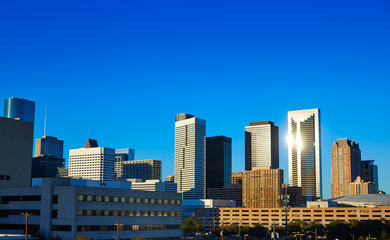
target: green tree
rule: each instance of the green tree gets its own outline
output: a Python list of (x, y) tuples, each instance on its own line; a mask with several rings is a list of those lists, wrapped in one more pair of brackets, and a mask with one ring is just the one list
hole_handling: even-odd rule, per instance
[(203, 227), (201, 223), (197, 222), (193, 216), (188, 217), (190, 218), (183, 219), (182, 224), (182, 230), (185, 236), (192, 235), (194, 235), (195, 232), (201, 232), (203, 231)]

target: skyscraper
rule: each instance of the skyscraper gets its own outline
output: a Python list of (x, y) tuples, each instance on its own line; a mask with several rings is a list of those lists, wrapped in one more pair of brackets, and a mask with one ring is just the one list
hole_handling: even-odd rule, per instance
[(282, 194), (283, 174), (283, 169), (273, 169), (270, 167), (255, 167), (251, 170), (243, 172), (242, 197), (242, 206), (249, 208), (277, 208), (281, 206), (280, 194)]
[(331, 152), (332, 157), (332, 197), (335, 198), (351, 195), (351, 183), (354, 182), (357, 177), (361, 175), (361, 153), (359, 148), (359, 144), (351, 140), (347, 139), (338, 139), (333, 145)]
[(135, 159), (135, 151), (134, 149), (126, 148), (124, 149), (115, 149), (115, 171), (116, 179), (120, 179), (122, 178), (123, 170), (123, 163), (124, 161), (133, 160)]
[(73, 149), (69, 149), (69, 168), (68, 172), (70, 177), (94, 180), (106, 181), (115, 179), (115, 167), (114, 169), (115, 162), (115, 150), (110, 148), (98, 147), (97, 141), (92, 139), (88, 139), (87, 143), (85, 148)]
[(370, 182), (374, 184), (375, 186), (375, 193), (379, 193), (379, 187), (378, 170), (378, 166), (374, 164), (374, 160), (365, 160), (361, 161), (361, 179), (365, 182)]
[(42, 138), (38, 139), (36, 139), (35, 146), (35, 157), (37, 157), (45, 155), (49, 155), (54, 156), (58, 158), (63, 158), (63, 140), (58, 140), (56, 137), (44, 136)]
[(31, 186), (31, 160), (33, 144), (33, 123), (28, 121), (12, 119), (0, 117), (0, 187), (27, 187)]
[(205, 159), (206, 149), (205, 150), (206, 121), (195, 117), (192, 115), (183, 113), (176, 116), (175, 129), (175, 183), (177, 183), (178, 193), (183, 193), (183, 199), (203, 199), (205, 196), (205, 191), (206, 163)]
[(206, 140), (206, 188), (222, 188), (223, 186), (231, 184), (232, 164), (232, 143), (231, 138), (223, 136), (216, 136), (214, 137), (207, 137)]
[(151, 159), (149, 160), (139, 160), (123, 161), (122, 164), (122, 179), (126, 179), (133, 178), (141, 179), (142, 181), (151, 180), (161, 180), (161, 172), (162, 170), (161, 165), (161, 161), (159, 160), (155, 160)]
[(245, 170), (250, 170), (254, 167), (266, 167), (279, 168), (279, 130), (277, 126), (275, 126), (273, 122), (269, 121), (262, 121), (260, 122), (252, 122), (248, 124), (250, 125), (245, 127)]
[(16, 98), (17, 97), (12, 97), (4, 100), (4, 117), (9, 118), (19, 118), (24, 120), (30, 122), (34, 123), (35, 111), (35, 102), (24, 99)]
[(288, 111), (288, 145), (289, 167), (289, 184), (292, 186), (297, 186), (302, 187), (302, 193), (304, 201), (309, 201), (323, 198), (322, 197), (322, 181), (321, 158), (321, 142), (320, 119), (320, 109), (310, 109), (306, 110)]

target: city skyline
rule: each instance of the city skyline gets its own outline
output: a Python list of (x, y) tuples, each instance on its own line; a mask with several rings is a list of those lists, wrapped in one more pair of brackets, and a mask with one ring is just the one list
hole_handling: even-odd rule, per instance
[(207, 121), (207, 136), (225, 135), (232, 138), (232, 171), (243, 171), (245, 158), (244, 127), (250, 122), (269, 120), (279, 127), (280, 168), (285, 170), (284, 178), (287, 183), (287, 112), (293, 109), (321, 108), (323, 191), (325, 199), (331, 197), (331, 146), (336, 139), (346, 137), (359, 143), (363, 159), (373, 159), (378, 166), (380, 189), (390, 193), (390, 184), (385, 173), (389, 169), (390, 129), (388, 123), (390, 112), (386, 110), (389, 104), (390, 78), (390, 34), (387, 30), (390, 24), (387, 1), (370, 2), (360, 1), (329, 1), (322, 3), (312, 1), (267, 3), (254, 2), (236, 3), (231, 2), (163, 3), (107, 3), (96, 0), (92, 5), (85, 3), (18, 4), (8, 1), (0, 11), (4, 38), (0, 39), (2, 53), (0, 75), (2, 82), (1, 99), (17, 97), (35, 101), (34, 140), (43, 136), (45, 109), (47, 104), (47, 135), (64, 140), (64, 157), (68, 160), (69, 150), (83, 147), (87, 138), (97, 139), (100, 145), (115, 149), (130, 148), (137, 150), (137, 159), (158, 159), (163, 161), (162, 176), (172, 175), (174, 167), (174, 115), (187, 112)]

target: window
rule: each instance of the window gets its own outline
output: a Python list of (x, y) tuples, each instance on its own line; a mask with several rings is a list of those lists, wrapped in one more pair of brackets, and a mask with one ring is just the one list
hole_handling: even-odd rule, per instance
[(58, 204), (58, 195), (53, 195), (53, 196), (52, 200), (53, 204)]
[(58, 211), (56, 210), (52, 210), (52, 218), (57, 218), (58, 214)]

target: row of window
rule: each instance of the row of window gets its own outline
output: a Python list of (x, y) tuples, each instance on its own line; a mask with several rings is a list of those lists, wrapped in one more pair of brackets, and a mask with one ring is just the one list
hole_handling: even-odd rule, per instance
[(176, 205), (181, 205), (181, 200), (169, 199), (164, 199), (144, 198), (124, 197), (120, 197), (100, 196), (82, 195), (78, 195), (78, 201), (99, 202), (106, 202), (123, 203), (127, 203), (148, 204), (155, 204)]
[(1, 204), (7, 204), (11, 201), (41, 201), (41, 196), (39, 195), (32, 195), (28, 196), (1, 196)]
[[(120, 230), (130, 230), (134, 231), (143, 230), (164, 230), (179, 229), (182, 227), (179, 225), (168, 225), (160, 224), (158, 225), (120, 225)], [(83, 226), (78, 225), (77, 227), (77, 231), (81, 232), (86, 231), (115, 231), (117, 230), (117, 226), (113, 225), (81, 225)]]
[(181, 217), (181, 212), (177, 212), (159, 211), (130, 211), (110, 210), (78, 210), (77, 213), (78, 216), (133, 216), (154, 217)]
[(5, 180), (9, 181), (10, 180), (10, 176), (8, 175), (0, 175), (0, 180)]
[(26, 212), (31, 215), (35, 216), (39, 216), (40, 214), (40, 210), (23, 210), (19, 209), (15, 210), (11, 209), (6, 209), (8, 210), (0, 210), (0, 217), (6, 218), (10, 215), (22, 215), (22, 213), (26, 213)]

